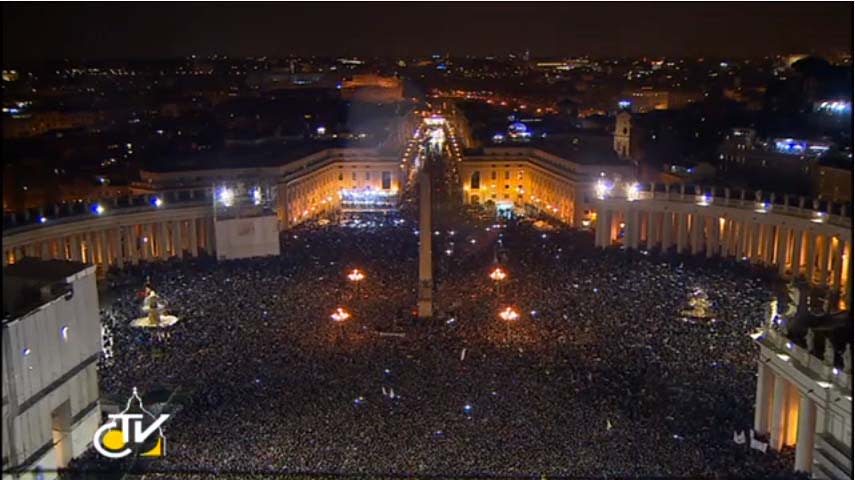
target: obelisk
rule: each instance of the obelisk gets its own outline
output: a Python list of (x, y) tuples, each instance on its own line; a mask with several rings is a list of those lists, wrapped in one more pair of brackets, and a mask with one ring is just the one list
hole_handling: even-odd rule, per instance
[(420, 202), (419, 207), (420, 211), (419, 232), (419, 278), (418, 301), (418, 318), (432, 318), (432, 249), (431, 210), (431, 183), (429, 173), (423, 168), (419, 175)]

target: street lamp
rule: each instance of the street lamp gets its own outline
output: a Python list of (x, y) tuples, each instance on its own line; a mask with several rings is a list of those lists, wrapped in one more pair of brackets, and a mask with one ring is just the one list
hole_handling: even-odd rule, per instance
[(360, 282), (366, 277), (361, 271), (357, 269), (353, 269), (349, 274), (348, 272), (347, 278), (356, 285), (357, 289), (357, 295), (359, 292), (359, 288)]
[(360, 270), (356, 269), (353, 269), (347, 276), (350, 281), (354, 282), (358, 282), (364, 279), (364, 275)]
[(488, 276), (494, 281), (496, 286), (497, 294), (501, 293), (499, 289), (500, 282), (506, 279), (507, 275), (500, 267), (496, 267)]
[(346, 319), (350, 318), (350, 314), (341, 307), (338, 307), (333, 313), (330, 317), (335, 323), (339, 325), (341, 337), (344, 338), (343, 323)]
[(511, 307), (509, 306), (499, 312), (499, 317), (505, 321), (507, 329), (506, 334), (506, 342), (510, 342), (510, 327), (511, 323), (519, 319), (519, 313)]

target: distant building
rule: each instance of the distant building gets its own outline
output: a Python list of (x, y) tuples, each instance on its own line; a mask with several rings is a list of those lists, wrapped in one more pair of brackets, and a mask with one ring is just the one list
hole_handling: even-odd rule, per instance
[(815, 167), (813, 172), (814, 192), (818, 198), (829, 200), (836, 203), (851, 203), (853, 199), (852, 191), (853, 181), (852, 161), (850, 157), (848, 167), (837, 163), (828, 163), (821, 161)]
[(353, 77), (345, 80), (342, 84), (342, 97), (349, 100), (354, 100), (378, 103), (403, 101), (403, 83), (399, 78), (391, 77), (385, 77), (377, 75), (354, 75)]
[[(754, 129), (736, 128), (726, 135), (719, 150), (719, 170), (726, 175), (737, 176), (758, 188), (768, 187), (772, 179), (779, 183), (784, 182), (804, 183), (803, 188), (809, 188), (809, 179), (814, 166), (827, 153), (835, 147), (833, 143), (823, 139), (805, 139), (780, 137), (770, 138), (760, 138)], [(787, 190), (793, 191), (793, 187)]]
[(44, 476), (35, 478), (57, 478), (56, 470), (67, 466), (71, 459), (83, 453), (91, 442), (101, 419), (98, 384), (97, 361), (101, 352), (101, 335), (98, 300), (95, 278), (95, 266), (62, 260), (43, 261), (32, 258), (26, 258), (3, 269), (3, 330), (2, 341), (3, 369), (2, 450), (4, 475), (15, 470), (42, 471)]
[(620, 158), (630, 158), (632, 153), (631, 143), (632, 127), (632, 115), (626, 111), (622, 111), (617, 116), (615, 121), (614, 138), (614, 150)]
[(644, 113), (656, 110), (680, 109), (703, 98), (703, 95), (697, 92), (689, 92), (654, 89), (651, 87), (644, 87), (637, 90), (626, 91), (622, 93), (621, 102), (628, 102), (628, 108), (634, 113)]

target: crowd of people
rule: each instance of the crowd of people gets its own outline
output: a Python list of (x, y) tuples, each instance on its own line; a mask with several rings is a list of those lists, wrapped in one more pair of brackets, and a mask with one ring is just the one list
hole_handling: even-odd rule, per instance
[[(221, 262), (208, 258), (133, 266), (111, 276), (110, 302), (102, 313), (110, 357), (100, 364), (101, 387), (107, 398), (126, 399), (135, 386), (142, 392), (171, 392), (165, 407), (174, 413), (165, 430), (168, 454), (162, 459), (122, 461), (121, 468), (147, 472), (146, 478), (214, 478), (431, 477), (578, 477), (803, 478), (792, 471), (792, 451), (762, 453), (733, 441), (733, 432), (751, 430), (757, 353), (749, 335), (762, 324), (776, 287), (773, 273), (755, 270), (743, 263), (594, 248), (592, 234), (524, 221), (495, 222), (489, 216), (454, 207), (448, 182), (439, 182), (434, 189), (436, 203), (433, 239), (434, 317), (417, 319), (418, 253), (417, 196), (404, 199), (399, 215), (346, 217), (284, 232), (281, 256)], [(141, 316), (140, 292), (148, 280), (180, 322), (163, 331), (130, 327), (130, 321)], [(115, 471), (117, 465), (88, 454), (74, 465), (81, 472)], [(428, 162), (435, 178), (445, 178), (441, 162)], [(488, 274), (498, 267), (507, 274), (498, 284)], [(347, 279), (353, 268), (365, 274), (360, 282)], [(331, 317), (339, 308), (348, 314), (341, 322)], [(498, 314), (510, 308), (518, 316), (502, 318)]]
[[(745, 266), (593, 248), (590, 233), (558, 229), (547, 231), (513, 221), (499, 227), (475, 222), (437, 226), (434, 235), (435, 318), (416, 319), (418, 255), (417, 226), (409, 217), (300, 228), (286, 232), (282, 256), (221, 262), (210, 258), (139, 265), (111, 275), (112, 300), (102, 313), (111, 357), (100, 364), (101, 389), (111, 398), (127, 398), (135, 386), (142, 392), (168, 388), (181, 405), (164, 429), (169, 448), (163, 459), (122, 463), (155, 472), (146, 478), (200, 478), (254, 471), (245, 478), (269, 478), (276, 474), (563, 476), (661, 476), (739, 478), (793, 478), (791, 452), (762, 454), (732, 442), (733, 431), (751, 429), (757, 353), (748, 334), (760, 325), (772, 294), (770, 278)], [(168, 338), (129, 324), (142, 315), (140, 293), (147, 279), (180, 322), (168, 328)], [(685, 318), (688, 300), (700, 290), (709, 301), (711, 317)], [(116, 466), (90, 453), (74, 464), (81, 472)], [(498, 286), (487, 276), (498, 264), (508, 276)], [(497, 314), (508, 306), (520, 314), (510, 325)], [(366, 275), (362, 281), (350, 282), (345, 275), (356, 267)], [(351, 315), (341, 323), (330, 316), (339, 306)]]

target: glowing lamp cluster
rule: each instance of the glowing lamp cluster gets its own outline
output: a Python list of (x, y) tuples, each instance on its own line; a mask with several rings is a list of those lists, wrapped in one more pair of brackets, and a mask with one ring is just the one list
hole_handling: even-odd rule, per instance
[(696, 198), (696, 204), (700, 206), (708, 206), (713, 203), (713, 198), (711, 195), (707, 194), (702, 194), (704, 195), (698, 195)]
[(356, 269), (353, 269), (347, 276), (348, 279), (352, 282), (358, 282), (362, 281), (365, 277), (365, 276), (360, 270)]
[(499, 312), (499, 317), (503, 320), (507, 322), (512, 322), (518, 320), (520, 316), (518, 312), (514, 309), (509, 306)]
[(625, 187), (626, 197), (628, 201), (637, 201), (640, 197), (640, 185), (636, 182), (628, 182)]
[(498, 282), (504, 280), (507, 276), (507, 274), (500, 268), (496, 268), (490, 273), (489, 277), (494, 281)]
[(595, 194), (598, 199), (602, 200), (611, 194), (614, 186), (613, 183), (603, 180), (598, 180), (595, 186)]
[(218, 193), (217, 198), (220, 203), (224, 206), (229, 207), (233, 205), (235, 195), (233, 190), (226, 187), (222, 187)]
[(767, 202), (756, 202), (754, 211), (757, 213), (768, 213), (771, 209), (771, 204)]
[(341, 307), (338, 307), (333, 313), (330, 317), (334, 322), (339, 323), (343, 322), (349, 318), (350, 318), (350, 314)]

